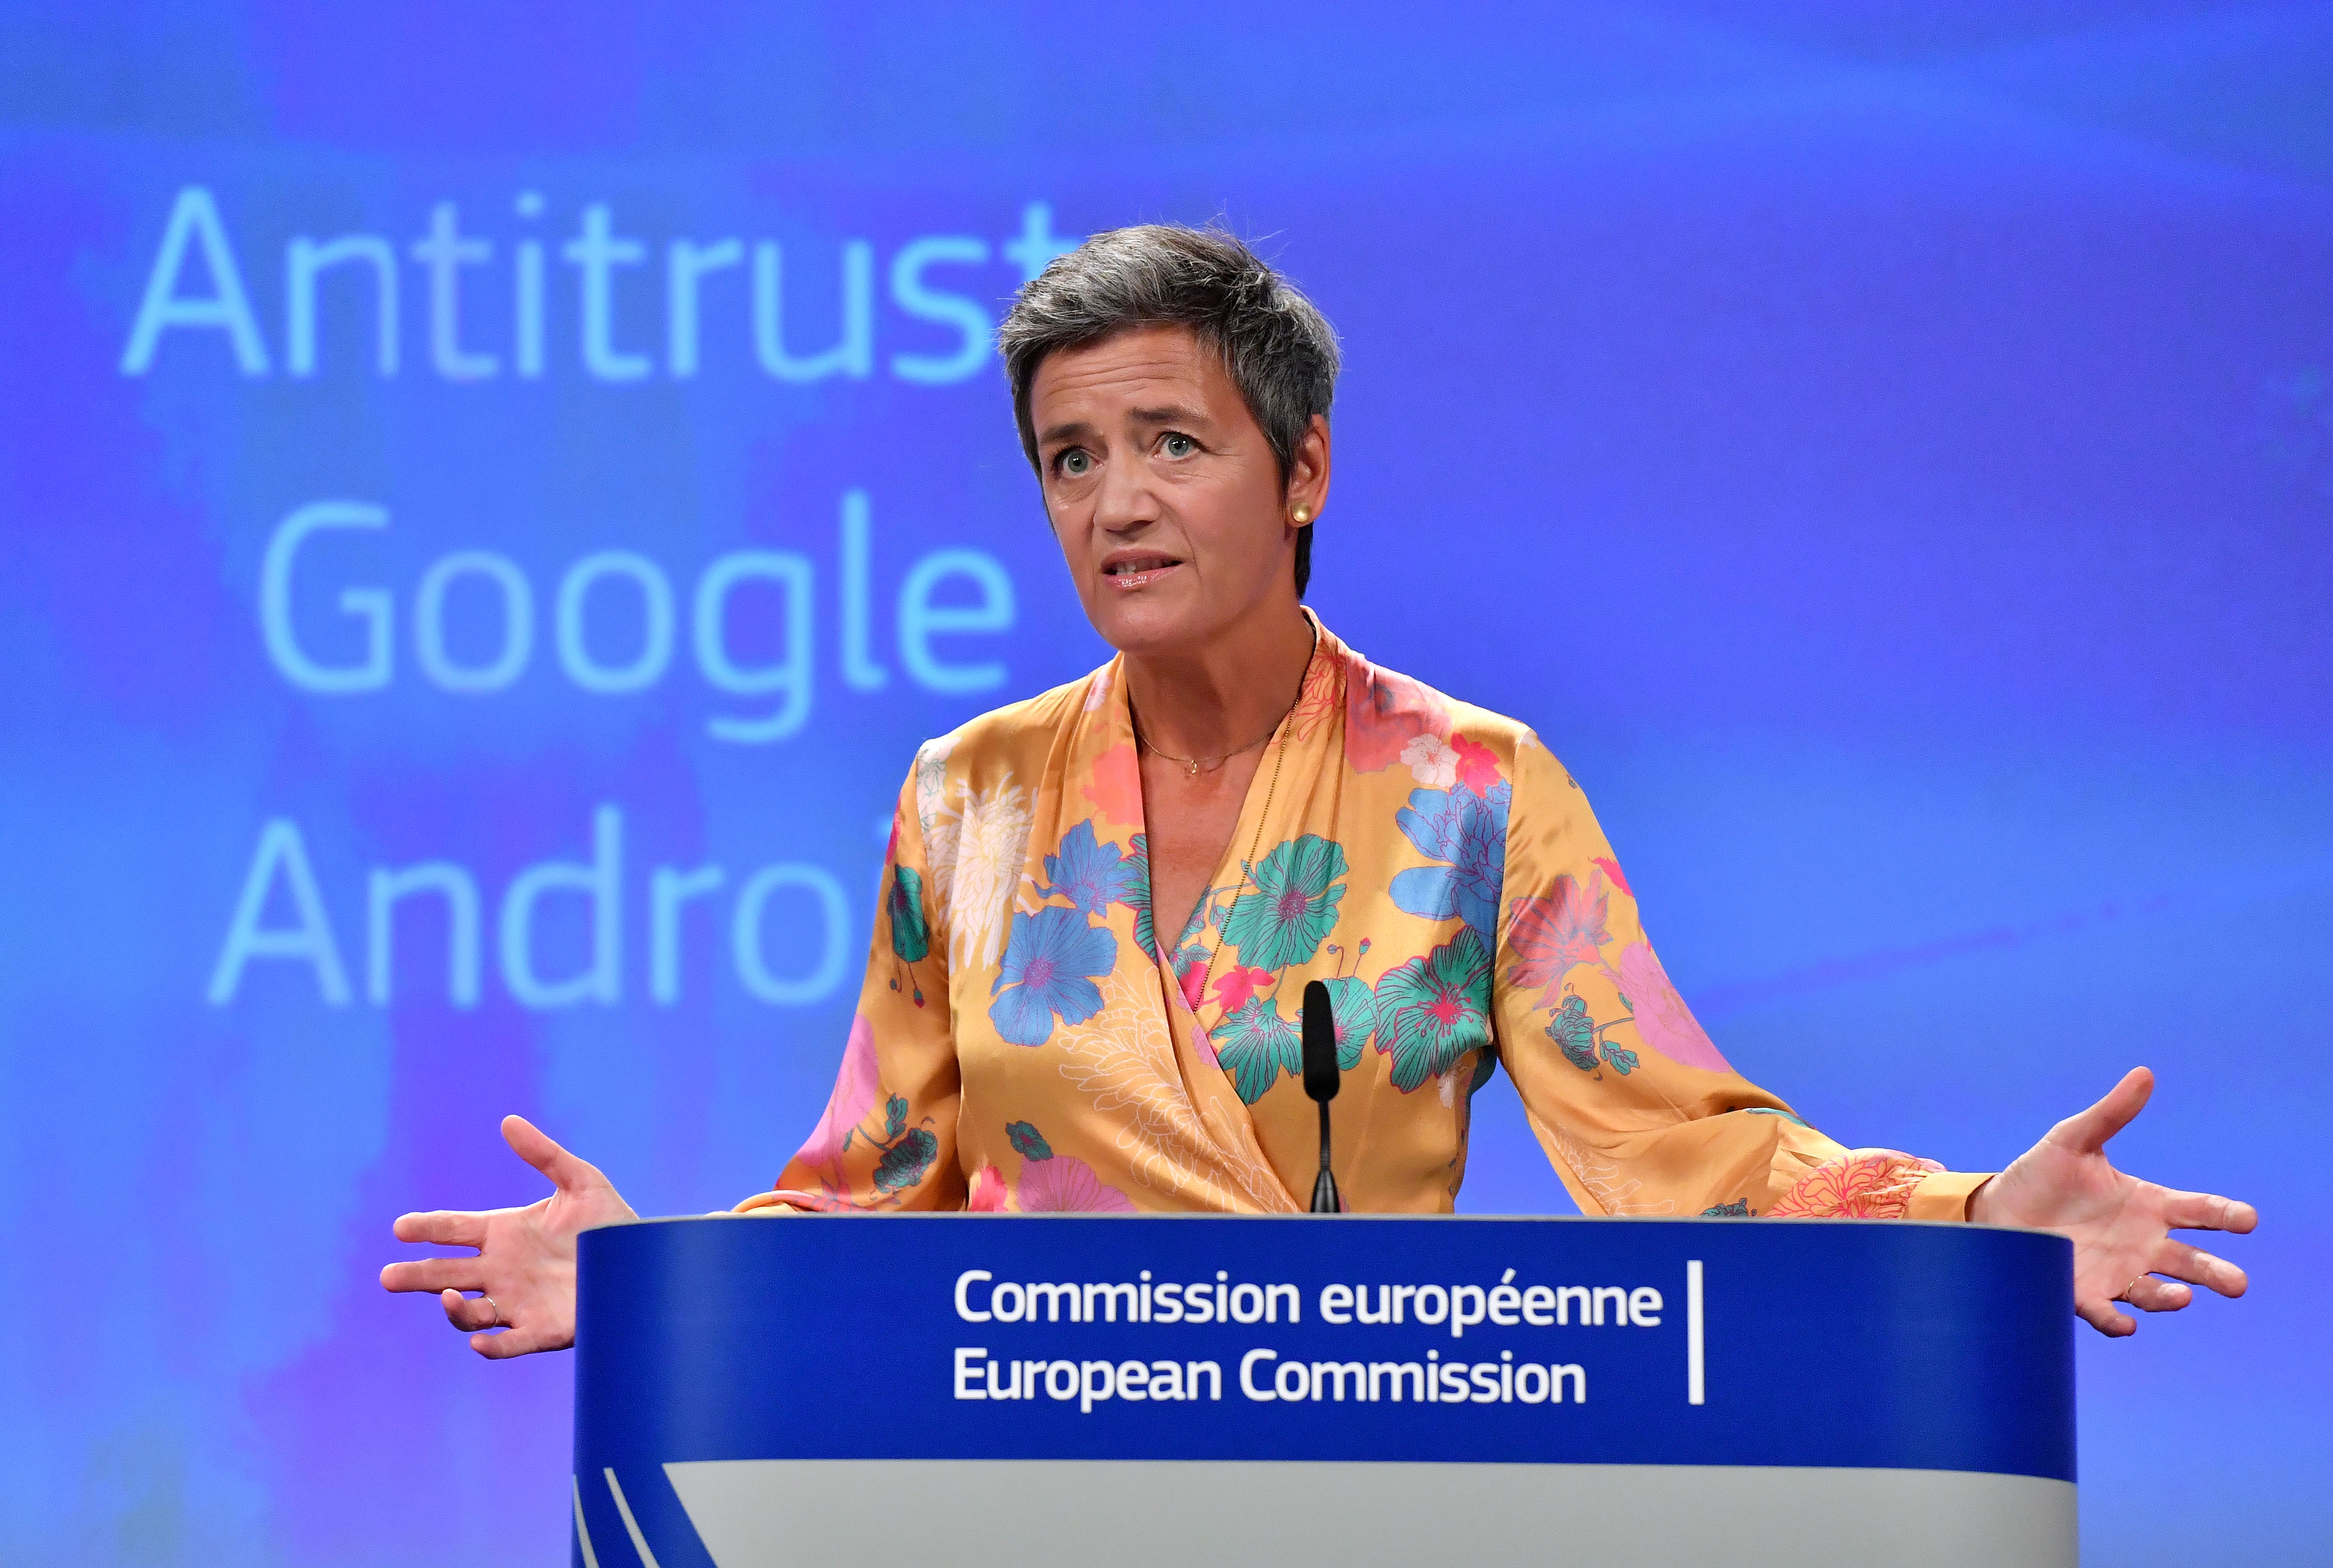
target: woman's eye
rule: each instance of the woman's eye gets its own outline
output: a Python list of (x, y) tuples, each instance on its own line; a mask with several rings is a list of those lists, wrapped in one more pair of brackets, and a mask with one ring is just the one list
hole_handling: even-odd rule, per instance
[(1195, 441), (1187, 436), (1170, 432), (1163, 438), (1162, 447), (1166, 455), (1171, 458), (1181, 458), (1188, 456), (1196, 449)]
[(1057, 467), (1060, 473), (1066, 476), (1081, 476), (1090, 471), (1091, 461), (1090, 455), (1082, 449), (1073, 448), (1063, 453), (1057, 461)]

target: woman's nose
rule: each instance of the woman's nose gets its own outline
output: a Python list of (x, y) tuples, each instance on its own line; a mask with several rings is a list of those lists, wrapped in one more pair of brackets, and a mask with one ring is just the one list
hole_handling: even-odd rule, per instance
[(1113, 465), (1104, 472), (1095, 497), (1095, 525), (1114, 533), (1124, 532), (1157, 520), (1159, 513), (1156, 496), (1138, 465)]

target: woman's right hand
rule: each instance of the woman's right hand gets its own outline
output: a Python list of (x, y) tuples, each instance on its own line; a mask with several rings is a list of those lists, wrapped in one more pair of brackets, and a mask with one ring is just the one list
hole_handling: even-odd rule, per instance
[(505, 1117), (500, 1130), (514, 1150), (553, 1183), (553, 1194), (528, 1207), (476, 1212), (440, 1211), (405, 1214), (395, 1220), (394, 1232), (399, 1241), (472, 1248), (474, 1256), (445, 1256), (389, 1264), (380, 1273), (383, 1288), (394, 1292), (436, 1291), (453, 1326), (469, 1332), (471, 1348), (492, 1360), (572, 1346), (575, 1323), (578, 1234), (583, 1230), (632, 1220), (638, 1217), (596, 1167), (578, 1159), (518, 1115)]

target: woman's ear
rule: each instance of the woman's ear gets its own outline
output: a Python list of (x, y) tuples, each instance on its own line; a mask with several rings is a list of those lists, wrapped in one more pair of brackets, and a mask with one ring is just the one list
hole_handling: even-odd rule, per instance
[(1330, 429), (1325, 416), (1315, 414), (1291, 456), (1286, 504), (1291, 520), (1301, 527), (1317, 519), (1323, 509), (1329, 489), (1331, 462)]

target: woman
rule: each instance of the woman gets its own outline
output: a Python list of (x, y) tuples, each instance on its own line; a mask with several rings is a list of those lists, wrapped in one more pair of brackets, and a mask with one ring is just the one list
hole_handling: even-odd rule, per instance
[[(1528, 728), (1369, 664), (1302, 607), (1313, 527), (1329, 493), (1335, 336), (1305, 298), (1227, 235), (1148, 226), (1097, 236), (1026, 287), (999, 333), (1022, 442), (1083, 608), (1118, 656), (1086, 679), (981, 717), (921, 749), (898, 801), (867, 981), (826, 1114), (773, 1188), (737, 1206), (747, 1214), (891, 1209), (1299, 1212), (1317, 1160), (1317, 1118), (1301, 1086), (1297, 999), (1312, 978), (1331, 990), (1345, 1084), (1333, 1104), (1338, 1185), (1356, 1210), (1448, 1211), (1464, 1173), (1470, 1094), (1503, 1062), (1557, 1171), (1586, 1213), (1899, 1217), (2049, 1227), (2076, 1242), (2076, 1311), (2109, 1335), (2136, 1328), (2111, 1303), (2175, 1311), (2197, 1284), (2240, 1295), (2242, 1271), (2168, 1237), (2172, 1227), (2252, 1228), (2249, 1206), (2136, 1181), (2112, 1169), (2102, 1145), (2144, 1105), (2152, 1080), (2141, 1068), (1997, 1176), (1959, 1173), (1894, 1150), (1841, 1149), (1731, 1070), (1688, 1012), (1645, 938), (1627, 881), (1576, 784)], [(531, 1208), (403, 1216), (397, 1236), (478, 1250), (384, 1269), (389, 1290), (435, 1290), (479, 1353), (498, 1358), (572, 1342), (575, 1233), (634, 1216), (605, 1178), (514, 1116), (504, 1135), (558, 1189)]]

